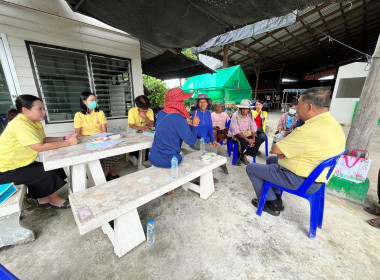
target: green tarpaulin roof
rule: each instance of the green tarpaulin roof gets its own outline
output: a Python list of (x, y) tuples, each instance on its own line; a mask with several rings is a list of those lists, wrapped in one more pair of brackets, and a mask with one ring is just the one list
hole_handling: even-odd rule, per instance
[(197, 97), (199, 93), (206, 93), (214, 102), (231, 103), (239, 103), (243, 99), (251, 99), (252, 93), (252, 89), (240, 65), (235, 66), (218, 70), (213, 74), (206, 74), (194, 76), (188, 79), (182, 88), (186, 93), (193, 92), (196, 94), (191, 98), (193, 99)]

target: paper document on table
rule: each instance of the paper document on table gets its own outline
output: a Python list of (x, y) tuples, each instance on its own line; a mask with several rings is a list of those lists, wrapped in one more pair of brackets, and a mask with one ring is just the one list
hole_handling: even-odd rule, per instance
[(108, 141), (101, 141), (97, 142), (87, 143), (86, 144), (88, 150), (93, 150), (104, 149), (112, 147), (124, 141), (122, 140), (115, 141), (111, 140), (106, 140)]
[(106, 137), (110, 135), (113, 135), (113, 133), (103, 132), (104, 133), (100, 133), (91, 135), (91, 137), (95, 138)]
[(149, 132), (144, 131), (142, 134), (146, 136), (150, 136), (151, 137), (155, 135), (155, 132), (153, 131), (147, 131)]

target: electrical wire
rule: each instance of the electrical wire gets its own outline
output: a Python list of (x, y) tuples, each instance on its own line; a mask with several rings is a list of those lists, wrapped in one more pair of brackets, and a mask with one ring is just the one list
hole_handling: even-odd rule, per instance
[(318, 29), (316, 28), (312, 28), (314, 29), (325, 36), (326, 37), (321, 38), (320, 41), (327, 39), (330, 41), (328, 42), (334, 42), (334, 41), (340, 44), (357, 52), (365, 56), (367, 60), (367, 64), (365, 67), (365, 71), (369, 71), (372, 65), (372, 56), (363, 52), (360, 51), (344, 43), (339, 41), (340, 40), (335, 39), (330, 35), (326, 34)]

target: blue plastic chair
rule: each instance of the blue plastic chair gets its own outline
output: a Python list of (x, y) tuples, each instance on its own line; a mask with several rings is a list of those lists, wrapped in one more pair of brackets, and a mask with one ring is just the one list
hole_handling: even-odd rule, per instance
[[(225, 126), (227, 129), (228, 132), (230, 126), (231, 120), (227, 121), (229, 122), (226, 122)], [(227, 148), (228, 150), (230, 140), (229, 140), (228, 136), (226, 140), (227, 142)], [(225, 141), (221, 141), (220, 144), (223, 145), (223, 142)]]
[[(237, 142), (229, 139), (227, 139), (227, 149), (229, 157), (231, 156), (232, 148), (233, 150), (233, 154), (232, 165), (236, 165), (237, 159), (238, 150), (238, 146)], [(266, 156), (267, 158), (269, 153), (268, 150), (268, 138), (266, 135), (265, 144), (265, 148)], [(227, 129), (229, 129), (230, 124), (231, 120), (226, 124)], [(256, 158), (253, 158), (253, 162), (256, 163)]]
[(15, 276), (2, 265), (0, 263), (0, 279), (13, 280), (20, 280)]
[(271, 187), (277, 188), (281, 190), (281, 196), (283, 191), (297, 195), (304, 198), (308, 200), (310, 204), (310, 219), (309, 238), (314, 238), (316, 235), (317, 225), (321, 230), (322, 226), (324, 209), (325, 189), (325, 183), (322, 183), (320, 189), (316, 192), (311, 194), (307, 194), (307, 191), (309, 188), (326, 168), (329, 168), (326, 178), (329, 178), (337, 163), (341, 155), (345, 153), (345, 150), (344, 152), (336, 156), (326, 160), (317, 166), (305, 180), (297, 190), (291, 190), (275, 184), (268, 181), (265, 181), (262, 193), (260, 199), (256, 214), (259, 216), (261, 216), (266, 200), (268, 192)]

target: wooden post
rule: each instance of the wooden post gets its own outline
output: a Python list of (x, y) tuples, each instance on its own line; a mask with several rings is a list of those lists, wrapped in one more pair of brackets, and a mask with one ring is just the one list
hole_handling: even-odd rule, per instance
[[(348, 153), (355, 149), (360, 149), (367, 150), (369, 145), (370, 140), (375, 130), (380, 114), (380, 36), (379, 36), (373, 57), (372, 58), (372, 65), (365, 82), (360, 98), (356, 114), (349, 132), (346, 144), (346, 149)], [(364, 156), (362, 153), (356, 156)]]
[[(223, 51), (223, 67), (221, 68), (227, 68), (228, 66), (228, 54), (229, 46), (227, 43), (225, 46), (224, 44)], [(226, 104), (225, 98), (226, 100), (225, 95), (225, 89), (223, 89), (223, 102), (222, 106), (225, 107), (225, 102)]]
[(255, 71), (256, 79), (255, 89), (254, 98), (256, 102), (257, 99), (257, 95), (259, 80), (260, 71), (260, 67), (259, 63), (255, 63), (255, 60), (252, 56), (254, 71)]
[(223, 51), (223, 68), (227, 68), (228, 66), (228, 54), (229, 46), (227, 43), (225, 46), (224, 44)]

